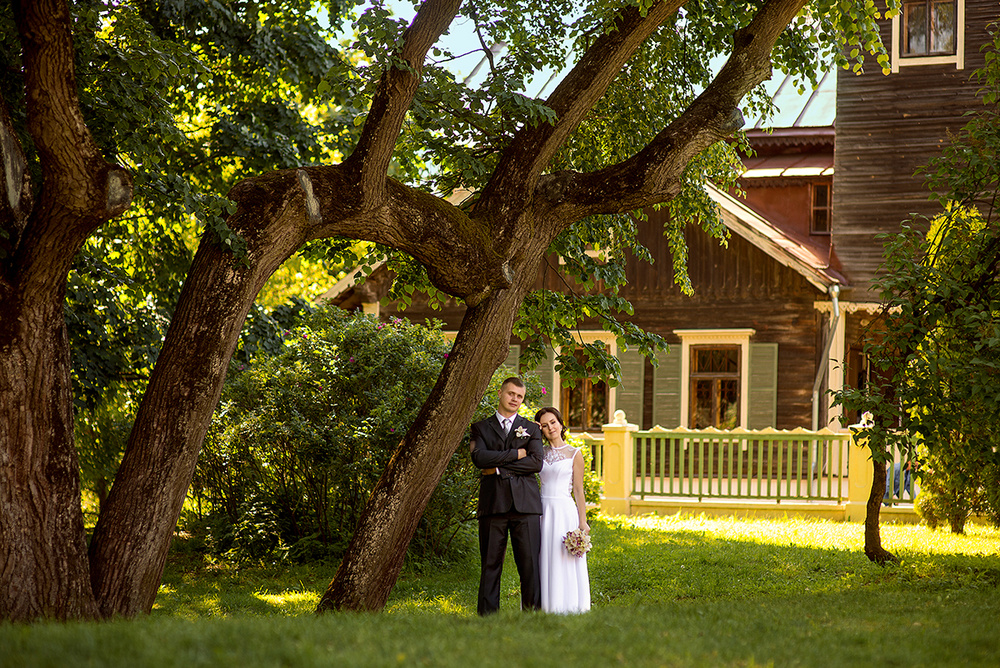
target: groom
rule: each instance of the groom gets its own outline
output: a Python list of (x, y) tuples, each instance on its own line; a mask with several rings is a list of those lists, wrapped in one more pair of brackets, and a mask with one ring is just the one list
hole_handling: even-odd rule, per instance
[(519, 378), (511, 377), (503, 382), (498, 394), (498, 404), (495, 414), (471, 426), (471, 457), (474, 464), (482, 470), (478, 508), (481, 572), (477, 609), (478, 615), (486, 615), (499, 610), (501, 574), (509, 532), (520, 581), (522, 610), (541, 609), (541, 593), (539, 570), (541, 497), (535, 474), (542, 469), (543, 456), (541, 432), (537, 424), (517, 414), (525, 395), (525, 385)]

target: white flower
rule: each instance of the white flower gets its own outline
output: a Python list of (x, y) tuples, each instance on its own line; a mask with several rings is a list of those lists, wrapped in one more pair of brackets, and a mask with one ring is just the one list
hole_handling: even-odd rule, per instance
[(514, 435), (518, 438), (524, 438), (528, 436), (529, 432), (522, 426), (517, 428)]
[(567, 533), (563, 540), (563, 543), (569, 553), (576, 557), (583, 557), (592, 547), (590, 536), (578, 528)]

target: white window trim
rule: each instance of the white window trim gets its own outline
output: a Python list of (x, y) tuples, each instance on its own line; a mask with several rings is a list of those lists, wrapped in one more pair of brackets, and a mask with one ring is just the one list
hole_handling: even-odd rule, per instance
[[(597, 342), (603, 342), (608, 348), (611, 355), (617, 357), (617, 340), (615, 335), (603, 330), (587, 330), (578, 332), (577, 340), (581, 343), (591, 344)], [(566, 411), (562, 405), (562, 393), (561, 374), (554, 368), (556, 363), (553, 359), (553, 387), (557, 395), (553, 400), (553, 405), (558, 405), (560, 412), (566, 415)], [(608, 420), (612, 419), (617, 408), (617, 387), (609, 387), (608, 398)], [(560, 347), (560, 354), (563, 348)]]
[(690, 400), (690, 347), (696, 345), (740, 345), (740, 427), (747, 428), (748, 422), (749, 376), (749, 347), (750, 339), (756, 332), (751, 328), (739, 328), (737, 329), (694, 329), (672, 330), (681, 340), (681, 386), (680, 390), (681, 418), (681, 427), (689, 428)]
[(891, 73), (898, 73), (900, 67), (924, 65), (947, 64), (954, 63), (957, 69), (964, 70), (965, 32), (965, 0), (956, 0), (956, 53), (952, 55), (913, 57), (902, 57), (900, 48), (901, 26), (901, 15), (898, 14), (891, 19)]

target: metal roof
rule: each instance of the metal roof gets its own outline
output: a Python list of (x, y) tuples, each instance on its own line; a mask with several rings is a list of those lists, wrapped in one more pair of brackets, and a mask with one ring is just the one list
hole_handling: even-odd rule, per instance
[(830, 127), (834, 125), (836, 113), (836, 72), (832, 70), (822, 73), (816, 88), (811, 91), (800, 93), (791, 75), (787, 75), (780, 79), (774, 79), (764, 84), (767, 89), (775, 89), (771, 96), (775, 109), (774, 115), (765, 123), (762, 118), (748, 119), (747, 129), (763, 130), (783, 128), (809, 128)]

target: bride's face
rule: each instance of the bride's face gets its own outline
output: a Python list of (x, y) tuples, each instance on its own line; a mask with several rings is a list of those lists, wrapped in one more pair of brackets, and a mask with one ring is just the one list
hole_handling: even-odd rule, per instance
[(539, 424), (543, 435), (548, 441), (556, 440), (561, 436), (562, 426), (556, 417), (553, 413), (546, 413), (541, 416)]

